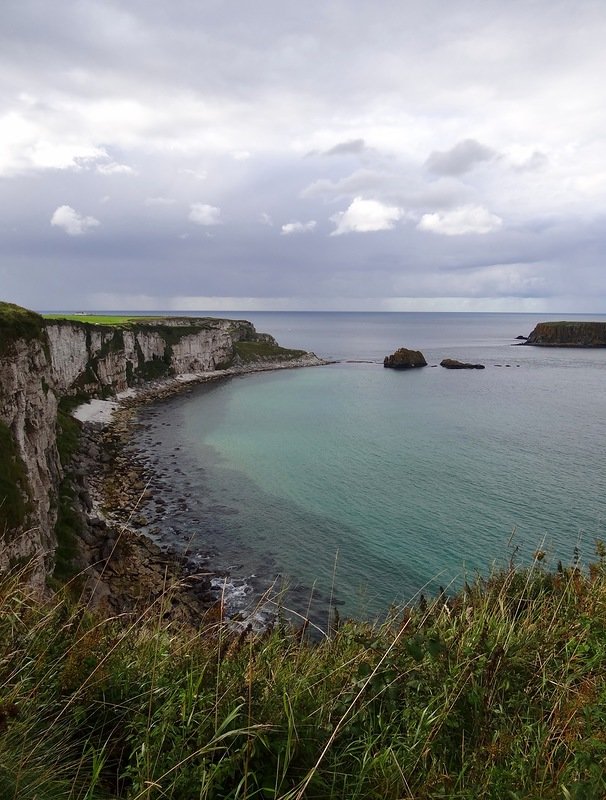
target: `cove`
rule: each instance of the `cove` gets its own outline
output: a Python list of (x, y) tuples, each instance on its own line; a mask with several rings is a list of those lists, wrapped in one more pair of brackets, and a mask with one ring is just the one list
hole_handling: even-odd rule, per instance
[[(482, 353), (494, 363), (481, 372), (461, 374), (430, 367), (409, 375), (394, 374), (375, 364), (349, 364), (251, 376), (204, 387), (141, 412), (142, 428), (136, 446), (147, 453), (157, 474), (177, 497), (157, 525), (163, 540), (196, 556), (205, 567), (228, 575), (241, 605), (255, 601), (270, 585), (291, 587), (283, 602), (326, 625), (330, 598), (338, 602), (343, 614), (370, 617), (383, 613), (390, 603), (407, 603), (421, 593), (459, 585), (467, 574), (488, 571), (494, 561), (502, 566), (512, 558), (527, 564), (536, 548), (547, 549), (549, 563), (571, 560), (576, 547), (589, 559), (595, 538), (604, 536), (604, 478), (601, 456), (605, 433), (601, 409), (606, 372), (599, 354), (581, 358), (540, 353), (493, 349)], [(505, 353), (513, 366), (495, 366)]]

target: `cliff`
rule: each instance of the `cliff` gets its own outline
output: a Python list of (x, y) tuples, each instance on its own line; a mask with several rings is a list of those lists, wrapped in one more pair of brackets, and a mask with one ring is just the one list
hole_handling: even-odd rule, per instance
[(606, 347), (606, 322), (557, 321), (559, 322), (545, 322), (537, 324), (526, 341), (527, 345), (559, 347)]
[(50, 361), (50, 349), (41, 318), (22, 309), (0, 305), (0, 569), (36, 558), (32, 571), (32, 579), (39, 584), (51, 568), (55, 542), (54, 527), (56, 516), (56, 490), (61, 473), (61, 468), (56, 440), (58, 399), (53, 387), (55, 383)]
[(34, 313), (11, 304), (0, 303), (0, 570), (30, 562), (32, 582), (42, 587), (54, 567), (57, 544), (56, 527), (59, 503), (59, 488), (64, 474), (61, 450), (68, 451), (75, 423), (59, 407), (69, 399), (104, 398), (153, 380), (236, 367), (249, 368), (285, 362), (314, 363), (303, 351), (281, 349), (270, 335), (258, 333), (248, 321), (205, 318), (166, 318), (126, 321), (118, 325), (105, 325), (69, 320), (46, 320)]

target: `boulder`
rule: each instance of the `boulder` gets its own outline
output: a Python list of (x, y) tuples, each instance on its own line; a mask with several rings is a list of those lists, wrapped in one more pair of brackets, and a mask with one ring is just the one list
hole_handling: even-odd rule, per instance
[(486, 367), (482, 364), (478, 364), (463, 362), (453, 359), (446, 358), (448, 359), (443, 359), (440, 363), (441, 366), (448, 369), (483, 369)]
[(392, 354), (384, 358), (384, 368), (403, 369), (408, 369), (426, 366), (427, 364), (426, 359), (420, 351), (416, 351), (405, 348), (400, 348)]

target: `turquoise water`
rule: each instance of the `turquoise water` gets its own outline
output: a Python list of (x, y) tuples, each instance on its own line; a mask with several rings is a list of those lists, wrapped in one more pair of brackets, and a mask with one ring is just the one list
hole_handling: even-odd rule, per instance
[(281, 319), (253, 321), (286, 344), (313, 347), (320, 355), (374, 361), (401, 345), (422, 349), (431, 365), (448, 356), (485, 363), (483, 371), (450, 371), (437, 367), (402, 373), (384, 369), (380, 363), (340, 363), (324, 367), (247, 376), (204, 387), (154, 408), (141, 442), (156, 444), (156, 464), (180, 484), (188, 503), (164, 523), (169, 535), (246, 585), (250, 601), (277, 577), (291, 588), (287, 602), (304, 614), (311, 598), (312, 613), (321, 621), (331, 595), (343, 606), (343, 613), (368, 616), (379, 614), (391, 603), (409, 602), (417, 593), (460, 584), (465, 574), (488, 571), (493, 561), (503, 565), (512, 556), (524, 564), (538, 547), (547, 550), (549, 562), (571, 561), (575, 547), (589, 560), (596, 537), (605, 537), (606, 473), (604, 468), (606, 351), (511, 347), (517, 333), (527, 333), (539, 319), (522, 315), (275, 315)]

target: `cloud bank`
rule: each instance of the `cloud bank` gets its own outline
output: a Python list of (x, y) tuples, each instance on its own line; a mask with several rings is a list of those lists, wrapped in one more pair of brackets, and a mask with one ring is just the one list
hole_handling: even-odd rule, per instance
[(367, 4), (264, 0), (262, 15), (254, 4), (240, 5), (236, 24), (230, 4), (162, 3), (64, 0), (50, 9), (44, 0), (3, 0), (0, 39), (0, 280), (3, 298), (37, 308), (92, 308), (112, 297), (116, 306), (151, 302), (171, 308), (189, 298), (246, 306), (251, 298), (266, 308), (463, 308), (512, 310), (597, 311), (606, 307), (606, 145), (602, 76), (606, 71), (606, 17), (601, 4), (589, 0), (567, 3), (444, 2)]

